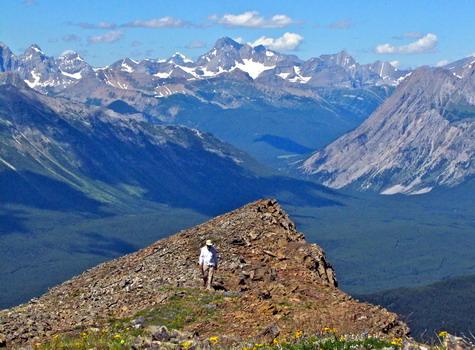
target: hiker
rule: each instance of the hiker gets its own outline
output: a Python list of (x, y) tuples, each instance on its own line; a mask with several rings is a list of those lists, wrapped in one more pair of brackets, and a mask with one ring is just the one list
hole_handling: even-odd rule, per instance
[(206, 289), (211, 290), (212, 288), (212, 283), (215, 271), (218, 267), (218, 253), (211, 240), (207, 240), (205, 245), (201, 249), (199, 260), (199, 263), (201, 270), (203, 281), (203, 285)]

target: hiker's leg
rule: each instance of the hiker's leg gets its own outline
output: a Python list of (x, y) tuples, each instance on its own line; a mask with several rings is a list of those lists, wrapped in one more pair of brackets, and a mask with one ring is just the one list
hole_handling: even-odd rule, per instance
[(203, 287), (207, 287), (208, 278), (209, 272), (209, 267), (205, 265), (202, 270)]
[(212, 284), (214, 275), (215, 267), (213, 266), (209, 266), (208, 271), (208, 276), (207, 287), (208, 289), (212, 289)]

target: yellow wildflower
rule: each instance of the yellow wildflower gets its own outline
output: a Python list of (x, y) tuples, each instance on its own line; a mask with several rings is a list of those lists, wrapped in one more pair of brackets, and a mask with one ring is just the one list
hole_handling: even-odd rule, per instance
[(210, 342), (214, 345), (218, 343), (219, 339), (219, 337), (217, 336), (211, 336), (209, 339)]
[(337, 329), (336, 331), (336, 328), (332, 328), (326, 327), (324, 329), (323, 327), (323, 332), (328, 333), (336, 333)]
[(123, 339), (121, 339), (120, 342), (120, 344), (125, 344), (125, 340)]
[(391, 345), (398, 346), (396, 347), (401, 347), (403, 342), (402, 338), (395, 338), (391, 341)]
[(255, 348), (259, 348), (264, 346), (264, 344), (258, 344), (260, 343), (256, 344), (255, 345), (254, 344)]
[(446, 331), (441, 331), (438, 333), (439, 337), (443, 338), (447, 336), (448, 334), (448, 332)]
[(188, 340), (181, 342), (181, 346), (184, 350), (188, 350), (193, 344), (193, 341), (189, 340)]
[(82, 332), (80, 335), (82, 336), (80, 337), (84, 337), (82, 338), (87, 337), (87, 333), (86, 332)]
[(294, 337), (297, 339), (299, 339), (301, 336), (302, 338), (303, 332), (304, 331), (298, 330), (296, 332), (295, 330)]
[(116, 334), (112, 337), (115, 339), (120, 339), (121, 337), (121, 335), (120, 334)]

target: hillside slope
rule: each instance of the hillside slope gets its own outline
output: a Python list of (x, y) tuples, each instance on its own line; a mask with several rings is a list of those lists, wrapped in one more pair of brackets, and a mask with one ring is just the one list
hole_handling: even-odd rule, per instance
[(140, 251), (100, 265), (52, 289), (40, 298), (14, 308), (0, 312), (0, 335), (4, 335), (10, 345), (42, 340), (55, 334), (98, 325), (112, 318), (132, 316), (140, 311), (156, 307), (170, 297), (170, 288), (197, 288), (201, 283), (197, 265), (197, 256), (200, 247), (206, 239), (213, 239), (222, 257), (214, 288), (234, 293), (233, 300), (219, 305), (221, 316), (217, 325), (203, 319), (189, 320), (185, 328), (194, 330), (201, 336), (209, 336), (217, 326), (227, 335), (248, 338), (255, 336), (270, 324), (276, 324), (283, 334), (299, 329), (309, 332), (320, 330), (324, 327), (336, 327), (340, 333), (387, 335), (401, 336), (407, 334), (408, 328), (397, 316), (379, 307), (357, 302), (338, 289), (334, 272), (320, 247), (306, 242), (282, 208), (274, 200), (260, 200), (200, 225), (159, 241)]

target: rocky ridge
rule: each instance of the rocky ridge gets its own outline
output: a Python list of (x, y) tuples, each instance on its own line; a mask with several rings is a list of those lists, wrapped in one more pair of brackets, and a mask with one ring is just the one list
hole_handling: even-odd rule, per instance
[[(256, 336), (271, 325), (277, 327), (282, 335), (300, 329), (306, 332), (314, 332), (325, 327), (334, 327), (342, 334), (365, 334), (400, 336), (408, 335), (408, 327), (395, 315), (378, 306), (358, 302), (338, 289), (334, 271), (320, 246), (306, 242), (303, 235), (296, 230), (295, 225), (275, 200), (259, 200), (234, 211), (217, 217), (207, 222), (159, 241), (142, 250), (95, 267), (50, 290), (44, 295), (25, 304), (0, 312), (0, 336), (11, 347), (43, 340), (55, 335), (78, 329), (96, 326), (111, 318), (131, 317), (138, 312), (161, 304), (171, 297), (170, 291), (177, 288), (198, 288), (201, 282), (196, 258), (205, 239), (213, 239), (220, 253), (221, 261), (214, 287), (217, 293), (233, 293), (233, 299), (220, 305), (219, 325), (226, 335), (245, 339)], [(198, 320), (186, 328), (201, 337), (209, 336), (217, 324)]]

